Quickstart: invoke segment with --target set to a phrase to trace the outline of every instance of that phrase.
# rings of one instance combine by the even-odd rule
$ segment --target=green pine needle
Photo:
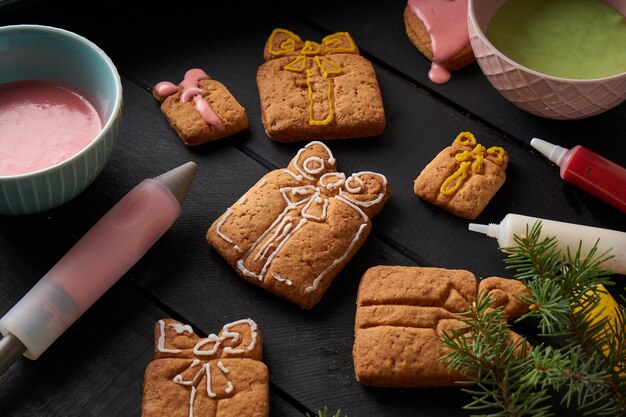
[[[515,236],[515,247],[501,249],[510,254],[506,260],[507,268],[515,270],[515,277],[526,285],[531,295],[521,299],[534,308],[520,319],[537,318],[540,335],[552,344],[556,339],[565,345],[557,348],[542,343],[529,349],[523,337],[513,337],[500,308],[493,309],[488,294],[479,294],[478,299],[469,312],[457,315],[466,326],[443,335],[442,342],[449,351],[442,359],[451,370],[462,373],[466,379],[461,384],[473,400],[465,408],[480,415],[493,417],[552,416],[550,401],[551,396],[560,396],[561,403],[567,407],[576,407],[587,414],[603,416],[626,416],[626,299],[622,297],[618,307],[616,320],[611,320],[597,309],[601,299],[598,289],[600,285],[608,286],[614,284],[609,279],[610,273],[598,266],[611,257],[608,253],[597,255],[597,242],[586,257],[581,256],[582,242],[573,254],[568,247],[567,254],[562,254],[554,237],[540,239],[542,223],[538,222],[520,236]]]
[[[306,414],[307,417],[329,417],[329,413],[328,408],[326,405],[323,409],[318,410],[316,414],[314,416],[310,416],[310,414]],[[348,415],[341,414],[341,410],[339,409],[330,417],[348,417]]]

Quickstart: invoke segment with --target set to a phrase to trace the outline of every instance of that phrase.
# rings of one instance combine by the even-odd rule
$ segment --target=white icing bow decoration
[[[266,279],[272,279],[290,286],[294,284],[294,277],[286,276],[290,271],[283,273],[272,272],[267,275],[274,259],[281,250],[294,235],[303,228],[312,227],[310,223],[324,223],[328,221],[330,200],[344,206],[344,213],[360,220],[352,229],[343,231],[350,236],[349,242],[335,260],[316,273],[312,282],[306,284],[303,289],[304,293],[314,292],[325,275],[348,257],[359,240],[365,228],[370,225],[370,216],[376,214],[380,209],[387,192],[387,180],[384,175],[369,171],[358,172],[346,178],[345,174],[334,171],[335,160],[328,148],[320,142],[311,142],[301,149],[291,162],[289,168],[279,170],[289,175],[289,185],[278,187],[276,198],[280,198],[284,201],[282,212],[275,212],[275,220],[256,239],[251,245],[244,247],[224,230],[224,226],[235,212],[234,207],[248,203],[248,194],[244,195],[233,207],[229,208],[216,225],[215,232],[241,254],[235,265],[243,275],[262,282]],[[306,151],[314,145],[322,148],[325,152],[325,156],[307,156]],[[256,189],[267,187],[267,178],[273,175],[277,177],[274,171],[257,183]],[[329,230],[316,228],[315,234],[332,232]],[[276,193],[276,188],[272,188],[268,193]]]
[[[158,322],[160,332],[157,344],[157,356],[161,358],[173,358],[192,359],[190,365],[171,379],[173,383],[190,388],[190,395],[189,400],[190,412],[189,417],[193,416],[195,399],[202,381],[206,381],[206,395],[212,399],[218,399],[234,395],[235,388],[229,376],[230,371],[220,359],[229,358],[244,358],[261,359],[261,347],[257,340],[257,325],[252,319],[243,319],[224,325],[219,335],[211,334],[205,338],[200,338],[195,335],[191,327],[171,320]],[[226,387],[220,392],[215,391],[212,381],[218,376],[226,379]],[[176,339],[181,335],[189,335],[182,342]],[[192,346],[193,341],[197,342]]]

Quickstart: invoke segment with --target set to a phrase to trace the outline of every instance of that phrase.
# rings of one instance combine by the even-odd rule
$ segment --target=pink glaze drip
[[[21,80],[0,85],[0,176],[19,175],[37,171],[57,164],[71,157],[87,146],[102,130],[102,122],[95,108],[83,97],[64,87],[48,81],[38,80]]]
[[[211,106],[201,95],[206,91],[199,87],[199,80],[210,78],[203,70],[196,68],[187,71],[181,84],[183,89],[180,98],[180,102],[189,102],[193,99],[195,103],[195,107],[205,122],[220,131],[224,131],[225,127]],[[159,82],[155,87],[156,92],[160,97],[168,96],[178,91],[178,87],[172,83],[167,81]]]
[[[432,62],[430,71],[428,72],[429,77],[433,82],[441,84],[446,82],[451,79],[451,73],[447,69],[435,62]]]
[[[440,65],[463,49],[469,42],[469,36],[467,26],[467,16],[468,0],[408,0],[409,8],[424,24],[431,38],[433,55],[433,61],[429,77],[434,83],[445,83],[450,79],[451,73]]]

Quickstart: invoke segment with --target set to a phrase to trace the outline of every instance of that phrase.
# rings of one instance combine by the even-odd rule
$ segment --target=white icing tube
[[[581,242],[581,256],[585,258],[597,241],[597,248],[596,257],[610,250],[612,258],[602,263],[601,267],[615,273],[626,275],[626,232],[544,219],[515,214],[507,214],[499,224],[492,223],[487,225],[470,223],[469,230],[478,232],[496,238],[500,248],[512,247],[517,245],[514,240],[515,235],[520,236],[526,233],[537,221],[541,221],[541,238],[550,237],[555,237],[562,252],[565,256],[569,247],[570,254],[575,255]]]
[[[36,359],[72,324],[145,254],[151,246],[169,229],[180,213],[181,205],[194,178],[197,170],[196,163],[190,162],[154,178],[144,180],[129,192],[95,224],[55,266],[0,320],[0,330],[5,337],[0,340],[0,375],[18,356],[16,351],[31,359]]]

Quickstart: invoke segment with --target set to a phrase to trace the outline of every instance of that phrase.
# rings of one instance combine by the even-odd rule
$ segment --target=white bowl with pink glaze
[[[90,99],[102,120],[102,128],[95,138],[74,155],[56,164],[31,172],[0,176],[0,215],[17,215],[41,213],[61,205],[75,197],[90,185],[101,172],[110,157],[117,138],[121,119],[123,97],[121,79],[113,62],[96,44],[77,34],[60,28],[36,25],[16,25],[0,27],[0,83],[24,80],[47,80],[73,87]]]
[[[496,12],[507,0],[469,0],[468,9],[468,28],[471,45],[480,68],[490,82],[505,98],[518,107],[530,113],[550,119],[579,119],[597,115],[618,105],[626,99],[626,72],[608,77],[593,79],[573,79],[556,77],[538,72],[523,66],[504,55],[487,39],[485,33],[489,23]],[[620,13],[626,16],[626,7],[621,7]]]

